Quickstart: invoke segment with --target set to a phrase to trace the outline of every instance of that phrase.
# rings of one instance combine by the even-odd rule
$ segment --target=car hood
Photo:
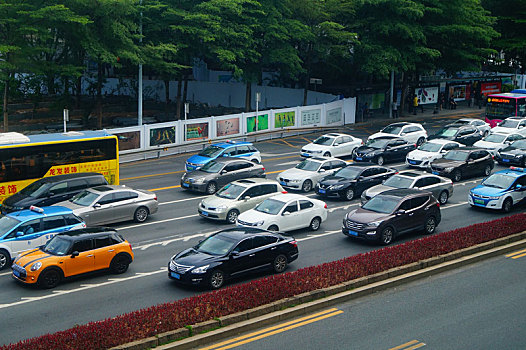
[[[347,215],[347,219],[361,223],[367,224],[368,223],[376,221],[383,220],[388,217],[392,215],[390,214],[378,213],[360,208],[352,212],[351,212]]]
[[[408,153],[407,158],[416,160],[420,160],[429,158],[433,158],[440,157],[440,154],[435,152],[431,152],[419,150],[417,149],[418,150],[414,150]]]
[[[289,179],[304,179],[309,178],[314,174],[317,172],[301,170],[303,169],[292,168],[284,171],[280,173],[278,177],[281,177]]]
[[[321,151],[328,150],[332,147],[330,146],[322,145],[311,143],[310,143],[303,147],[302,146],[302,150],[309,151]]]
[[[394,187],[388,186],[386,186],[382,184],[378,185],[377,185],[370,188],[365,191],[365,194],[370,197],[373,197],[380,193],[390,190],[394,189]]]
[[[191,183],[196,181],[197,179],[202,178],[210,178],[215,176],[219,174],[217,173],[209,173],[199,170],[195,170],[190,173],[186,173],[186,178],[184,179],[188,181]]]
[[[500,153],[503,154],[517,155],[526,153],[526,150],[510,147],[509,146],[505,148],[500,150]]]
[[[428,140],[439,139],[450,140],[454,140],[457,138],[454,136],[441,136],[434,134],[436,135],[432,135],[428,137]]]
[[[254,210],[255,209],[251,209],[247,211],[243,213],[242,213],[238,216],[238,220],[243,221],[250,223],[255,223],[261,221],[265,221],[271,218],[275,218],[279,215],[273,215]]]
[[[329,186],[341,183],[345,184],[348,183],[355,181],[344,177],[338,176],[329,175],[321,180],[320,183],[321,184],[328,186]]]
[[[225,198],[221,198],[217,196],[213,195],[212,195],[203,199],[202,201],[205,205],[208,208],[213,207],[211,208],[216,208],[221,205],[223,205],[230,206],[235,200]]]
[[[187,159],[187,162],[190,163],[197,164],[201,164],[203,165],[207,163],[212,160],[212,158],[201,156],[196,154]]]
[[[78,205],[68,200],[67,201],[63,201],[55,204],[57,206],[62,206],[70,209],[74,211],[82,209],[89,208],[89,206],[84,206]]]
[[[497,126],[492,129],[491,130],[492,133],[513,133],[517,132],[518,129],[514,128],[510,128],[498,126]]]
[[[190,266],[200,266],[205,265],[216,260],[217,260],[218,256],[207,254],[196,250],[192,248],[189,248],[177,254],[173,260],[175,262],[179,264]]]
[[[19,192],[10,196],[4,200],[3,204],[8,206],[15,207],[28,207],[38,200],[38,199],[25,195]]]
[[[380,152],[383,150],[379,149],[373,148],[365,146],[361,146],[356,149],[356,154],[368,154],[374,152]]]
[[[462,165],[465,164],[465,161],[459,161],[449,160],[442,158],[441,158],[432,162],[432,166],[438,168],[442,168],[457,167]]]
[[[499,143],[487,142],[488,141],[479,140],[472,145],[475,147],[476,147],[488,149],[499,149],[504,147],[504,145]]]
[[[40,250],[41,249],[33,249],[33,250],[22,252],[19,256],[16,261],[16,265],[17,264],[21,266],[24,267],[27,265],[32,264],[40,260],[53,256]]]
[[[503,194],[508,190],[506,189],[497,188],[493,187],[488,187],[483,185],[479,185],[470,190],[472,193],[483,196],[499,196]]]
[[[378,132],[371,135],[370,135],[368,139],[374,139],[380,137],[387,136],[389,137],[398,136],[398,135],[387,133],[382,132]]]

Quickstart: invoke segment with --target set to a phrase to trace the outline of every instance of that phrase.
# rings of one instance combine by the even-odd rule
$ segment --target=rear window
[[[101,185],[107,185],[108,183],[104,176],[93,176],[95,177],[90,177],[86,179],[89,187],[93,187]]]

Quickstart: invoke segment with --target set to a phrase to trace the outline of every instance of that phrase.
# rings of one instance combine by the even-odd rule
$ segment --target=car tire
[[[483,134],[483,138],[487,137],[489,135],[489,131],[487,130],[485,130]]]
[[[138,223],[141,223],[146,221],[149,215],[149,211],[148,208],[144,207],[140,207],[136,209],[134,215],[134,221]]]
[[[286,256],[282,254],[281,254],[277,256],[276,257],[273,262],[272,266],[275,273],[282,273],[286,269],[288,262]]]
[[[43,289],[50,289],[55,287],[61,282],[62,278],[62,272],[55,268],[48,268],[41,272],[41,273],[38,278],[37,283],[38,286]]]
[[[326,152],[322,155],[325,157],[331,157],[331,153],[330,152]]]
[[[449,195],[448,191],[444,190],[440,193],[440,194],[438,199],[440,204],[440,205],[444,205],[448,202],[449,196]]]
[[[125,273],[128,269],[130,263],[131,263],[130,259],[131,258],[124,254],[119,254],[113,258],[110,264],[110,269],[112,273],[116,274],[120,274]]]
[[[521,166],[522,168],[526,168],[526,156],[524,156],[521,162]]]
[[[429,235],[434,233],[436,229],[436,221],[435,217],[431,216],[427,218],[424,227],[424,234]]]
[[[270,231],[279,231],[279,229],[277,225],[272,225],[270,226],[269,226],[267,230]]]
[[[424,143],[425,142],[425,138],[423,137],[421,137],[417,140],[416,145],[418,147]]]
[[[217,186],[215,182],[210,182],[206,187],[206,193],[210,195],[214,194],[217,190]]]
[[[376,158],[376,163],[381,166],[385,163],[385,161],[383,157],[382,156],[378,156],[377,160]]]
[[[502,206],[502,211],[506,213],[512,212],[511,211],[513,206],[513,202],[511,198],[506,198],[503,203]]]
[[[349,201],[353,199],[355,195],[355,193],[352,187],[348,187],[341,195],[342,199],[348,200]]]
[[[10,266],[11,262],[11,258],[9,253],[5,250],[4,249],[0,249],[0,270]]]
[[[221,288],[224,284],[225,279],[224,274],[221,270],[215,270],[213,271],[212,271],[209,277],[208,283],[210,288],[214,290]]]
[[[455,170],[453,174],[452,179],[454,182],[458,182],[461,181],[462,177],[462,172],[459,170]]]
[[[317,231],[320,227],[322,222],[320,217],[314,217],[311,221],[309,226],[310,230],[315,231]]]
[[[392,243],[394,236],[394,229],[391,227],[386,227],[381,231],[380,238],[380,243],[384,245],[388,245],[391,243]]]
[[[491,173],[491,167],[492,166],[488,165],[484,168],[484,176],[489,176]]]
[[[237,220],[238,214],[239,216],[239,212],[237,209],[233,209],[229,211],[226,216],[226,221],[230,224],[235,224]]]
[[[305,192],[309,192],[313,187],[312,181],[310,180],[305,180],[302,185],[302,191]]]

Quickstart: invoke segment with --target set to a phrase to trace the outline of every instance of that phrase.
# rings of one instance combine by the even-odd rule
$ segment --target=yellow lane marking
[[[180,188],[181,186],[182,185],[177,185],[175,186],[171,186],[158,188],[152,189],[148,189],[148,191],[152,191],[152,192],[156,191],[169,189]]]
[[[310,140],[302,136],[297,136],[308,142],[309,144],[310,142],[311,144],[312,140]]]
[[[411,350],[419,348],[426,345],[426,344],[417,340],[413,340],[395,347],[388,349],[391,350],[399,350],[403,349],[406,350]]]
[[[177,171],[164,173],[153,174],[138,176],[134,177],[122,178],[119,180],[128,180],[144,178],[159,176],[170,175],[184,172],[186,171],[182,170],[181,171]]]
[[[277,334],[308,324],[341,314],[343,311],[334,308],[328,310],[295,320],[287,322],[242,336],[203,348],[200,350],[225,350],[258,340],[269,336]]]
[[[505,255],[505,256],[509,258],[515,259],[520,258],[526,256],[526,249],[518,251]]]
[[[285,144],[290,147],[295,148],[299,148],[299,146],[297,146],[293,145],[284,139],[280,139],[279,141],[283,142]]]
[[[420,343],[418,344],[417,344],[411,347],[404,349],[405,350],[412,350],[422,347],[426,345],[425,343]]]

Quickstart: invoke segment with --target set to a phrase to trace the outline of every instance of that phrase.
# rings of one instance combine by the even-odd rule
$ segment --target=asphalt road
[[[184,191],[179,188],[179,181],[184,169],[184,161],[189,155],[181,155],[121,165],[121,183],[132,187],[152,190],[157,193],[160,205],[159,211],[143,224],[130,222],[114,225],[134,247],[135,259],[128,272],[118,276],[100,273],[66,281],[53,290],[42,290],[21,286],[11,280],[9,271],[0,272],[0,312],[5,321],[0,328],[0,345],[72,327],[76,325],[103,319],[141,308],[190,296],[202,292],[177,286],[167,278],[166,266],[171,256],[181,250],[194,245],[208,234],[231,226],[201,218],[197,214],[197,206],[203,195]],[[359,200],[349,202],[326,200],[330,210],[328,219],[317,232],[301,230],[292,233],[299,242],[300,255],[298,260],[289,266],[289,271],[380,248],[375,245],[351,241],[340,233],[341,221],[346,212],[358,206]],[[505,215],[499,212],[491,212],[471,209],[467,203],[467,193],[481,178],[473,178],[455,185],[454,194],[447,205],[442,207],[442,221],[436,232],[441,232],[479,222],[489,221]],[[278,172],[294,166],[299,160],[299,148],[314,138],[314,134],[278,140],[266,141],[255,145],[261,150],[268,177],[274,179]],[[366,128],[362,127],[347,128],[347,133],[364,138],[378,130],[379,126]],[[431,132],[452,119],[444,118],[424,125]],[[397,240],[395,244],[420,237],[417,232]],[[396,168],[405,169],[405,164],[390,164]],[[524,210],[523,206],[513,212]]]
[[[514,260],[503,255],[489,260],[377,293],[290,321],[282,322],[227,340],[205,347],[209,350],[227,349],[231,348],[241,350],[308,349],[376,349],[404,350],[417,349],[521,349],[525,349],[526,306],[523,292],[526,288],[526,256]]]

